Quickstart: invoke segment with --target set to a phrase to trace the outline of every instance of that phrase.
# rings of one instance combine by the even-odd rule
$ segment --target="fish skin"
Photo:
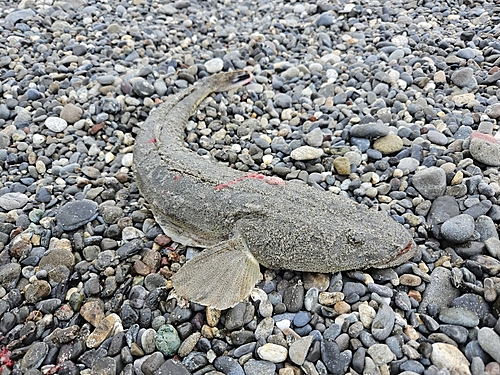
[[[158,223],[176,241],[190,246],[211,247],[232,238],[241,238],[246,247],[259,263],[269,268],[313,272],[332,273],[344,270],[392,267],[412,258],[417,249],[409,231],[386,214],[372,210],[349,199],[293,181],[273,182],[228,167],[212,159],[201,157],[184,146],[184,129],[189,117],[203,99],[213,92],[222,91],[235,86],[226,82],[235,80],[236,75],[241,74],[239,85],[249,82],[240,71],[215,75],[171,97],[149,115],[136,139],[134,150],[133,169],[138,188],[148,203]]]

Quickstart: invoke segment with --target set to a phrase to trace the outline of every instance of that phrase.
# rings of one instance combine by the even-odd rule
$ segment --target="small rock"
[[[161,351],[165,356],[173,356],[177,351],[180,345],[180,339],[178,334],[175,328],[172,325],[166,324],[161,326],[158,330],[156,340],[156,345],[157,349]]]
[[[300,366],[303,364],[307,356],[308,352],[313,340],[313,336],[307,336],[298,339],[291,344],[289,348],[289,356],[291,361],[296,364]]]
[[[433,349],[430,358],[433,364],[439,368],[444,368],[448,370],[451,375],[470,375],[470,368],[469,370],[470,363],[460,350],[456,347],[452,345],[444,343],[435,343],[431,345]]]
[[[60,114],[60,118],[70,124],[73,124],[80,120],[83,113],[83,110],[79,107],[71,103],[67,103],[63,108]],[[48,127],[47,124],[46,122],[46,126]]]
[[[430,167],[417,172],[413,177],[412,182],[413,185],[424,198],[433,200],[438,197],[443,195],[446,189],[446,176],[444,170],[440,168],[436,167]]]
[[[318,158],[322,156],[324,153],[322,149],[315,148],[310,146],[302,146],[293,150],[290,155],[293,159],[298,161],[309,160],[313,160]]]
[[[373,335],[377,340],[382,341],[388,337],[394,326],[395,320],[395,313],[389,305],[382,303],[380,305],[371,327],[371,331]]]
[[[497,167],[500,166],[500,147],[498,143],[494,137],[490,135],[477,132],[473,132],[470,137],[469,150],[472,157],[476,160],[484,164]]]
[[[451,242],[456,243],[463,243],[470,239],[474,232],[475,226],[473,217],[469,215],[465,214],[460,215],[456,216],[449,219],[444,222],[441,227],[441,234],[443,238]]]
[[[386,364],[396,359],[395,355],[386,344],[376,344],[369,347],[367,352],[377,366],[382,366],[380,365]]]
[[[207,71],[208,72],[214,74],[212,73],[217,73],[221,71],[223,68],[224,63],[223,60],[219,58],[215,58],[206,62],[205,63],[204,65]]]
[[[267,343],[257,349],[257,353],[261,359],[276,363],[284,362],[286,359],[288,354],[288,350],[283,346],[271,343]]]
[[[394,134],[389,134],[385,136],[380,138],[379,138],[374,142],[373,147],[376,150],[380,151],[384,155],[388,155],[393,154],[400,151],[403,147],[403,143],[402,139],[398,136]]]
[[[0,207],[7,211],[19,209],[24,207],[28,203],[28,198],[25,194],[17,192],[7,193],[0,196]]]
[[[495,361],[500,362],[500,336],[491,328],[486,327],[482,327],[478,333],[478,338],[479,344],[483,350],[489,354]]]
[[[85,199],[80,201],[75,201],[69,202],[60,207],[56,215],[56,218],[59,225],[63,230],[68,231],[74,230],[86,224],[94,219],[98,216],[98,206],[95,202]]]
[[[442,322],[449,324],[453,324],[462,326],[467,327],[476,327],[479,323],[479,318],[476,313],[472,311],[460,308],[443,308],[440,313],[439,318]]]
[[[56,133],[59,133],[65,130],[68,125],[67,121],[61,118],[55,117],[50,117],[45,120],[45,126],[50,130]]]

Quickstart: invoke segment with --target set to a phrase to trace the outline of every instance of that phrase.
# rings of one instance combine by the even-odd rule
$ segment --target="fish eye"
[[[350,230],[349,232],[348,230],[347,237],[348,241],[350,244],[358,246],[364,244],[365,240],[365,235],[361,232],[354,231]]]

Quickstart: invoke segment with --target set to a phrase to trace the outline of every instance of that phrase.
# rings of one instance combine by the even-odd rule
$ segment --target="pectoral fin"
[[[237,237],[208,248],[188,261],[172,278],[173,285],[178,295],[195,302],[221,310],[232,307],[249,295],[259,276],[260,269],[259,264],[247,248],[242,237]]]

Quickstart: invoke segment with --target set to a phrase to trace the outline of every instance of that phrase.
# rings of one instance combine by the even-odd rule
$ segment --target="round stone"
[[[475,226],[473,217],[469,215],[465,214],[460,215],[456,216],[449,219],[444,222],[441,227],[441,234],[443,238],[451,242],[456,243],[461,243],[465,242],[470,239],[474,232]]]
[[[313,160],[318,158],[322,156],[324,153],[322,149],[315,148],[310,146],[302,146],[293,150],[290,155],[294,160],[300,161],[309,160]]]
[[[204,65],[207,70],[207,72],[211,73],[213,73],[211,74],[220,72],[223,68],[224,64],[223,60],[219,58],[215,58],[206,62]]]
[[[159,328],[157,333],[156,340],[156,348],[162,352],[166,356],[173,356],[177,351],[180,345],[180,339],[176,329],[170,324],[165,324]]]
[[[400,151],[403,147],[403,143],[402,139],[398,136],[394,134],[389,134],[385,136],[380,138],[379,138],[374,142],[373,147],[376,150],[380,151],[384,155],[388,155],[393,154]]]
[[[276,363],[284,362],[286,359],[288,354],[288,350],[283,346],[271,343],[267,343],[257,349],[257,353],[261,359]]]
[[[61,118],[57,117],[50,117],[45,120],[45,126],[50,130],[56,133],[58,133],[64,131],[68,125],[67,121]]]

